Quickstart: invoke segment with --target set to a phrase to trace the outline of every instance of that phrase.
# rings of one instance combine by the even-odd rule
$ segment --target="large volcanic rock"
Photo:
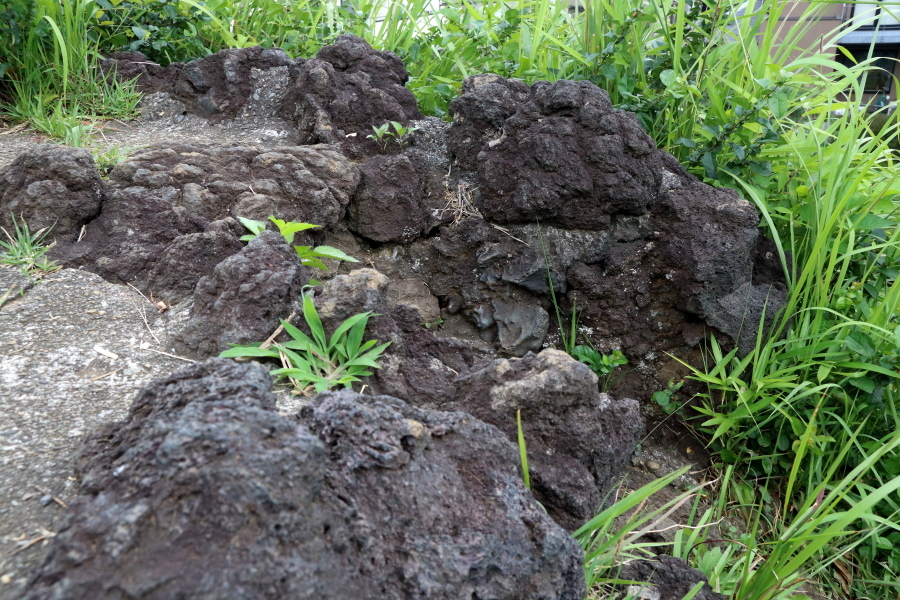
[[[175,144],[143,151],[117,164],[103,190],[107,198],[99,215],[87,225],[83,240],[57,244],[52,256],[69,266],[85,267],[112,281],[128,282],[171,302],[190,296],[199,278],[211,273],[214,266],[243,247],[238,238],[246,232],[234,217],[266,220],[269,214],[288,221],[308,222],[325,227],[334,226],[341,219],[359,180],[359,172],[341,153],[327,146],[282,147],[272,151],[253,147],[202,147]],[[57,202],[44,208],[47,214],[68,214],[70,208]]]
[[[322,49],[315,58],[297,64],[291,68],[292,87],[288,91],[280,110],[280,116],[296,123],[301,143],[336,143],[347,142],[346,148],[365,147],[370,153],[376,149],[375,142],[366,139],[374,127],[392,121],[408,124],[410,120],[422,118],[412,93],[404,87],[409,75],[402,61],[392,52],[376,51],[363,39],[350,34],[342,34],[333,44]]]
[[[537,355],[528,353],[524,358],[489,360],[458,340],[437,338],[422,326],[414,309],[401,305],[389,310],[387,303],[389,281],[375,270],[361,269],[325,282],[316,303],[326,331],[331,331],[351,315],[366,311],[378,313],[370,322],[367,338],[391,342],[381,359],[382,368],[364,382],[373,393],[392,395],[420,407],[443,410],[465,411],[497,427],[512,442],[516,442],[516,416],[520,411],[533,475],[534,493],[557,522],[573,530],[595,515],[606,494],[615,487],[643,432],[638,402],[628,399],[617,400],[599,392],[597,376],[586,366],[560,351],[546,350]]]
[[[265,230],[238,253],[225,259],[215,267],[212,273],[201,278],[195,287],[189,322],[176,338],[175,349],[182,353],[203,357],[217,354],[229,348],[229,344],[247,344],[264,340],[279,325],[279,320],[300,309],[302,288],[310,281],[308,272],[281,234]]]
[[[541,331],[511,333],[502,309],[511,305],[534,311],[534,317],[513,319],[520,323],[540,322],[538,308],[548,310],[550,282],[565,310],[578,305],[581,331],[603,352],[622,349],[635,367],[620,384],[628,395],[648,395],[679,370],[665,355],[696,359],[699,342],[715,332],[724,343],[738,343],[745,352],[752,344],[763,311],[770,320],[782,306],[786,288],[771,252],[762,252],[756,209],[732,191],[711,188],[685,172],[671,156],[655,148],[632,115],[612,108],[606,93],[588,82],[538,82],[532,86],[488,74],[467,79],[461,96],[450,105],[454,120],[448,136],[461,186],[468,184],[470,210],[454,226],[442,228],[435,237],[411,243],[405,256],[379,268],[403,278],[429,272],[428,284],[460,332],[458,314],[483,338],[516,356],[544,341]],[[474,215],[474,208],[480,209],[483,220]]]
[[[615,488],[643,432],[643,427],[638,402],[630,399],[617,400],[598,391],[598,378],[586,365],[557,350],[544,350],[539,355],[529,354],[520,359],[499,359],[481,364],[456,377],[457,395],[453,401],[437,405],[444,410],[464,410],[498,427],[513,441],[517,435],[517,416],[521,413],[521,421],[534,478],[534,493],[558,522],[573,530],[593,517],[608,493]]]
[[[252,48],[227,49],[187,63],[173,63],[166,67],[155,64],[140,52],[121,52],[113,54],[100,63],[105,72],[113,72],[123,81],[137,80],[138,89],[147,94],[163,92],[182,102],[186,111],[216,122],[237,117],[254,92],[251,71],[293,66],[295,62],[283,50],[276,48],[250,47]]]
[[[321,394],[304,410],[301,421],[276,413],[268,374],[259,366],[212,359],[156,381],[142,390],[124,422],[112,424],[89,440],[80,459],[81,496],[69,504],[67,523],[54,539],[49,556],[28,588],[27,599],[163,599],[410,598],[582,599],[585,593],[580,547],[541,511],[520,482],[515,447],[493,428],[464,413],[444,413],[413,408],[394,398],[362,396],[349,391]]]
[[[486,219],[502,223],[533,222],[537,220],[570,229],[608,230],[614,215],[636,215],[646,213],[649,203],[656,198],[662,176],[661,155],[632,114],[613,109],[606,92],[587,81],[538,82],[531,87],[529,95],[502,124],[502,135],[484,144],[485,135],[470,131],[474,124],[483,123],[489,131],[495,128],[500,107],[513,108],[513,98],[520,98],[521,84],[501,83],[491,78],[482,86],[477,79],[469,83],[471,100],[453,102],[451,110],[469,142],[454,149],[466,163],[478,146],[477,167],[481,198],[477,205]],[[496,95],[501,107],[484,99]],[[462,133],[455,132],[452,137],[458,140]]]
[[[76,148],[68,148],[51,144],[41,144],[22,153],[9,165],[0,171],[0,225],[12,233],[14,229],[13,217],[19,226],[26,224],[32,233],[44,228],[53,227],[48,239],[71,241],[77,237],[82,227],[99,214],[103,201],[103,184],[89,150]]]

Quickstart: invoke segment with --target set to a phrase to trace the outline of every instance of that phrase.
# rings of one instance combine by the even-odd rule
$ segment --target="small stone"
[[[648,461],[646,464],[647,468],[652,471],[656,471],[660,469],[661,467],[660,463],[659,463],[655,461]]]
[[[43,495],[40,499],[39,501],[41,505],[45,507],[52,503],[54,498],[50,495]]]

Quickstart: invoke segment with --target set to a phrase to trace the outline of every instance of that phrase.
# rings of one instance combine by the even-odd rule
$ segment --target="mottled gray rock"
[[[44,228],[54,227],[46,240],[72,241],[77,237],[82,227],[99,214],[105,189],[89,150],[77,148],[69,148],[52,144],[41,144],[23,152],[9,165],[0,171],[0,225],[13,233],[13,215],[19,225],[26,224],[32,233]]]
[[[383,312],[387,306],[387,290],[390,282],[384,275],[373,269],[364,268],[352,271],[346,275],[339,275],[323,284],[322,291],[316,304],[319,315],[323,321],[337,325],[353,315],[365,312]]]
[[[681,600],[698,583],[702,581],[706,584],[693,598],[701,600],[726,600],[726,596],[715,592],[709,585],[707,579],[700,570],[691,568],[687,562],[682,559],[666,555],[661,555],[653,559],[633,560],[622,565],[618,578],[622,580],[645,582],[650,585],[642,586],[632,585],[629,590],[635,597],[650,600]]]
[[[494,300],[492,304],[493,308],[493,318],[497,325],[499,345],[504,351],[513,356],[523,356],[528,352],[534,352],[539,351],[549,328],[549,315],[541,306],[535,303],[525,303],[505,302],[501,300]]]
[[[250,98],[254,88],[251,76],[252,70],[266,70],[279,67],[287,67],[295,63],[283,50],[276,48],[257,47],[226,49],[186,63],[173,63],[165,67],[155,64],[140,52],[125,52],[115,53],[103,61],[102,66],[105,72],[115,72],[120,80],[127,81],[137,78],[138,90],[147,93],[165,92],[183,103],[185,110],[216,122],[224,118],[232,119],[238,115]]]
[[[152,383],[138,394],[126,421],[109,425],[86,445],[80,458],[81,496],[70,504],[66,524],[54,539],[49,555],[24,596],[29,599],[176,598],[216,599],[349,598],[485,598],[581,600],[585,593],[580,547],[542,512],[523,486],[516,470],[516,449],[493,428],[463,413],[444,413],[413,408],[394,398],[361,396],[350,391],[320,394],[303,412],[302,421],[276,414],[268,374],[258,366],[213,359]]]
[[[709,322],[738,342],[739,356],[745,356],[754,349],[760,332],[759,328],[760,322],[764,318],[762,335],[768,336],[787,299],[786,290],[781,286],[772,284],[766,285],[753,285],[749,282],[745,282],[734,292],[717,300],[718,310],[710,310]]]
[[[387,294],[389,305],[403,304],[415,307],[419,314],[420,321],[424,324],[433,323],[440,319],[440,307],[437,299],[431,293],[424,281],[417,279],[398,279],[390,282]]]
[[[279,233],[264,231],[239,252],[218,264],[212,274],[200,279],[194,291],[193,304],[187,326],[176,336],[175,347],[178,352],[201,357],[213,356],[229,348],[229,344],[246,344],[264,341],[279,326],[279,319],[286,319],[293,310],[300,311],[301,289],[309,281],[309,272],[300,263],[296,253]]]
[[[391,306],[389,300],[393,284],[382,274],[372,269],[359,269],[325,282],[314,303],[328,335],[350,316],[364,312],[375,312],[368,324],[365,338],[390,343],[380,360],[381,368],[363,382],[372,393],[394,396],[415,405],[428,406],[454,398],[456,394],[454,380],[459,373],[468,370],[482,357],[481,353],[460,340],[438,338],[423,326],[421,312],[415,307],[401,303]]]
[[[519,410],[534,478],[533,492],[556,521],[571,529],[576,528],[595,515],[606,493],[615,486],[635,447],[643,428],[637,401],[628,399],[616,400],[598,391],[597,377],[587,366],[556,350],[545,350],[538,355],[530,354],[520,359],[499,359],[476,365],[453,381],[458,393],[449,401],[427,404],[446,410],[463,410],[498,427],[512,440],[517,440],[516,421]]]

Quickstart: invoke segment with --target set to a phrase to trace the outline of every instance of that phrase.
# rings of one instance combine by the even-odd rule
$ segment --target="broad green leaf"
[[[323,245],[324,246],[319,246],[314,249],[314,256],[329,258],[351,262],[359,262],[358,260],[348,255],[339,249]]]
[[[238,217],[238,219],[251,234],[240,238],[242,241],[246,239],[253,239],[267,228],[265,222],[253,220],[248,218]]]
[[[883,229],[896,227],[896,223],[878,216],[870,213],[865,215],[858,223],[857,227],[861,229]]]
[[[867,377],[857,377],[848,379],[848,382],[854,386],[870,394],[874,391],[875,386],[875,382],[871,378]]]
[[[670,69],[666,69],[660,73],[659,77],[661,82],[667,87],[671,86],[675,82],[676,74],[674,70]]]
[[[294,235],[298,232],[319,227],[318,225],[308,224],[310,223],[287,222],[280,220],[272,216],[268,217],[278,228],[280,232],[289,244],[293,243]]]

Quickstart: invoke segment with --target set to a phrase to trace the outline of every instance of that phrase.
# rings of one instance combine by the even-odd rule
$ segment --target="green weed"
[[[44,255],[51,247],[43,244],[52,227],[40,229],[36,232],[32,233],[23,219],[21,225],[11,213],[14,227],[12,234],[4,228],[0,227],[7,240],[0,239],[0,263],[16,267],[27,274],[31,272],[47,273],[60,268],[53,261],[49,261]]]
[[[370,369],[380,368],[377,361],[390,342],[379,345],[375,340],[362,342],[368,320],[373,314],[368,312],[353,316],[345,321],[327,338],[310,293],[305,293],[303,299],[303,316],[312,334],[308,336],[284,319],[280,324],[293,340],[268,346],[261,343],[243,346],[235,345],[219,355],[224,358],[273,358],[282,361],[283,368],[271,370],[271,375],[287,378],[293,385],[296,393],[308,393],[311,386],[317,394],[333,387],[349,387],[361,377],[371,375]]]
[[[306,246],[293,246],[303,265],[314,267],[324,271],[328,269],[322,259],[331,259],[352,262],[358,262],[358,260],[337,249],[330,246],[321,245],[316,247]],[[288,222],[270,216],[269,219],[278,227],[279,231],[285,238],[288,244],[293,244],[294,234],[320,226],[306,223]],[[241,241],[248,241],[253,239],[265,230],[266,226],[264,222],[239,217],[240,222],[252,233],[241,237]]]

